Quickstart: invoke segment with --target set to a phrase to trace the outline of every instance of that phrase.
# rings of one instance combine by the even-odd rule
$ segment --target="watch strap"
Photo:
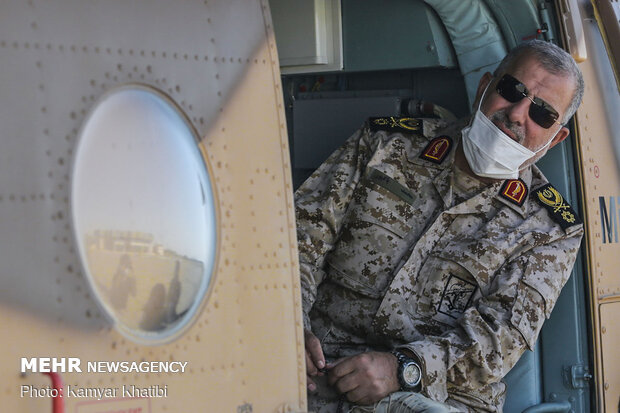
[[[390,352],[397,358],[398,366],[397,373],[397,377],[400,387],[400,391],[411,391],[417,389],[420,385],[419,383],[414,386],[412,386],[405,382],[404,375],[404,368],[406,364],[412,363],[417,367],[420,372],[422,371],[419,365],[413,358],[409,357],[400,351],[395,349]]]

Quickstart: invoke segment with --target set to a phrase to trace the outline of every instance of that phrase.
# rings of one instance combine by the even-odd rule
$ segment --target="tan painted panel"
[[[595,272],[596,292],[599,298],[620,294],[620,277],[616,277],[620,243],[603,240],[603,235],[600,208],[600,196],[605,198],[609,214],[609,198],[620,196],[620,173],[613,141],[616,131],[611,129],[610,118],[611,114],[606,111],[604,105],[605,98],[602,94],[603,89],[609,87],[598,75],[598,68],[592,64],[592,59],[580,64],[586,84],[586,90],[583,102],[578,114],[579,143],[582,151],[582,167],[584,172],[585,186],[584,190],[588,221],[589,243],[592,258],[595,263]]]
[[[3,1],[0,22],[0,123],[0,244],[0,324],[3,328],[0,386],[3,412],[51,412],[51,399],[22,392],[22,386],[49,387],[50,379],[38,373],[20,374],[20,357],[80,357],[83,373],[64,373],[66,412],[86,413],[106,411],[177,412],[185,411],[244,412],[302,411],[306,409],[305,372],[297,255],[289,155],[276,48],[266,0],[237,0],[124,2],[59,0],[42,2]],[[120,335],[101,313],[82,273],[71,230],[68,192],[73,151],[82,121],[94,101],[108,89],[129,82],[143,82],[162,91],[181,107],[203,138],[200,145],[210,169],[218,210],[218,258],[208,297],[192,326],[178,340],[159,346],[136,345]],[[185,373],[94,373],[85,371],[87,361],[187,361]],[[72,396],[68,388],[117,388],[116,394],[104,398]],[[123,385],[165,390],[165,398],[155,391],[143,399],[123,392]]]
[[[620,355],[618,351],[618,343],[620,343],[620,331],[617,327],[618,314],[620,314],[620,301],[618,302],[603,304],[600,307],[601,321],[601,338],[603,362],[604,412],[616,412],[620,404],[620,367]]]
[[[609,239],[608,229],[613,223],[609,220],[616,219],[614,228],[618,229],[620,198],[620,120],[618,116],[619,105],[614,76],[596,21],[590,14],[591,6],[589,1],[579,0],[579,10],[571,10],[572,13],[581,13],[589,59],[579,64],[584,76],[586,89],[582,104],[577,114],[577,135],[583,183],[583,201],[587,235],[582,246],[587,250],[590,281],[591,303],[590,312],[593,334],[595,361],[595,382],[600,406],[604,403],[607,411],[617,411],[620,383],[616,379],[620,373],[620,351],[616,341],[610,341],[610,337],[617,337],[618,327],[612,321],[618,318],[620,306],[603,304],[617,301],[620,296],[620,275],[618,268],[620,253],[620,243],[615,238],[614,229]],[[606,221],[600,202],[605,204],[609,221]],[[617,399],[609,405],[609,395]],[[612,202],[616,208],[612,216]]]

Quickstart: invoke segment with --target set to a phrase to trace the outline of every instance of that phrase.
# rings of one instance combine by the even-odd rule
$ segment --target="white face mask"
[[[502,131],[488,118],[479,110],[488,86],[487,85],[480,100],[478,108],[470,125],[462,130],[462,138],[464,154],[473,172],[478,176],[496,179],[518,179],[521,165],[549,146],[561,127],[546,144],[535,152],[530,150],[512,139]]]

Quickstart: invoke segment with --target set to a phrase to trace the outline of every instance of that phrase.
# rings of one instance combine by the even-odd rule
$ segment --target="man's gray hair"
[[[565,51],[552,43],[540,40],[530,40],[519,44],[506,55],[494,72],[494,76],[498,77],[514,66],[521,57],[528,56],[534,57],[541,66],[550,73],[569,77],[573,79],[575,86],[575,90],[571,102],[566,111],[560,123],[566,124],[574,114],[580,105],[584,91],[584,83],[582,74],[573,58]]]

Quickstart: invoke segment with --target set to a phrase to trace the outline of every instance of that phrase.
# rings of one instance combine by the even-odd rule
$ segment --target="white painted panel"
[[[298,0],[270,0],[278,49],[280,66],[283,74],[342,70],[343,66],[342,49],[342,25],[340,0],[316,0],[312,1]]]

